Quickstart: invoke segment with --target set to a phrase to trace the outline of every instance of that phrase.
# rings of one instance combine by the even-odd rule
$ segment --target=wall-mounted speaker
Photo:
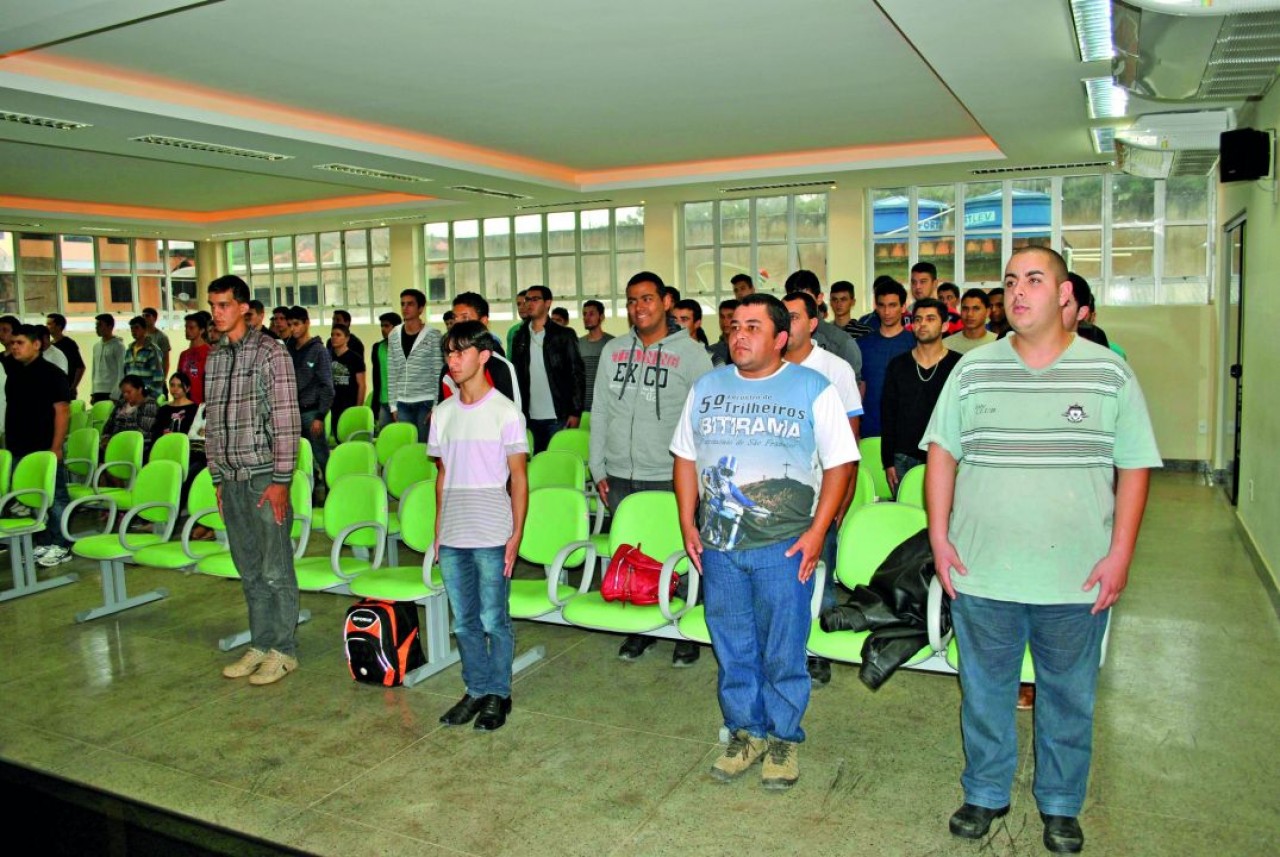
[[[1249,181],[1267,177],[1271,174],[1272,151],[1272,139],[1270,133],[1253,129],[1244,128],[1223,132],[1220,136],[1220,148],[1219,169],[1221,182]]]

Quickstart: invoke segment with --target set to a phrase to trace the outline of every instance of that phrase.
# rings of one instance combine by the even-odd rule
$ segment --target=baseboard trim
[[[1236,518],[1236,525],[1246,551],[1275,612],[1280,620],[1280,587],[1277,582],[1277,578],[1259,549],[1249,529],[1237,513]]]

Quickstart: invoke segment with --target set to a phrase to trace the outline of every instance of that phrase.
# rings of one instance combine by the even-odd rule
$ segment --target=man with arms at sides
[[[705,374],[691,390],[671,445],[681,528],[690,563],[705,577],[705,616],[719,664],[717,696],[731,741],[710,772],[720,782],[736,779],[763,757],[762,784],[769,789],[789,789],[799,778],[798,745],[806,738],[801,725],[812,687],[805,663],[815,571],[827,530],[844,498],[858,449],[836,388],[817,372],[782,361],[790,322],[785,305],[770,295],[751,295],[735,311],[731,344],[735,366]]]
[[[439,379],[443,370],[442,339],[439,330],[425,326],[422,316],[426,306],[426,295],[417,289],[406,289],[400,295],[401,312],[404,321],[389,334],[387,344],[388,403],[394,421],[411,423],[417,426],[419,442],[426,442],[431,412],[437,397]]]
[[[186,377],[188,384],[188,397],[197,404],[204,403],[204,386],[206,367],[210,346],[206,339],[208,321],[202,313],[191,313],[184,318],[185,336],[190,346],[179,355],[177,370]]]
[[[510,400],[520,409],[522,403],[514,367],[503,355],[500,342],[490,331],[490,341],[485,350],[490,352],[483,369],[487,383],[499,393]],[[467,321],[481,322],[487,332],[489,320],[489,304],[484,297],[474,292],[464,292],[454,298],[453,309],[455,324]],[[457,385],[447,368],[442,380],[442,395],[448,397],[457,394]]]
[[[1077,818],[1084,801],[1092,753],[1093,710],[1101,647],[1110,609],[1125,587],[1146,500],[1150,468],[1162,465],[1141,391],[1130,368],[1111,352],[1067,332],[1061,314],[1072,293],[1064,261],[1050,248],[1027,247],[1014,252],[1005,268],[1006,308],[1016,334],[965,355],[947,382],[920,446],[928,450],[926,489],[930,539],[938,578],[949,596],[957,643],[962,697],[961,723],[966,762],[962,779],[964,803],[949,821],[952,834],[971,840],[985,836],[993,819],[1006,815],[1018,756],[1014,709],[1024,651],[1029,643],[1037,680],[1033,793],[1042,817],[1044,845],[1052,852],[1080,852],[1084,838]]]
[[[992,332],[996,334],[997,338],[1003,338],[1010,330],[1006,317],[1004,301],[1004,291],[1001,286],[988,290],[989,308],[989,319],[987,327]]]
[[[517,406],[489,385],[484,368],[494,339],[481,322],[460,320],[455,309],[455,322],[444,341],[448,372],[459,393],[441,402],[431,423],[428,451],[437,461],[437,555],[454,619],[452,628],[461,656],[465,696],[439,719],[445,725],[458,726],[475,719],[475,729],[489,732],[502,727],[510,710],[514,636],[508,608],[509,585],[523,531],[528,503],[526,464],[528,450],[523,417]]]
[[[519,329],[527,323],[529,308],[526,302],[528,289],[522,289],[517,294],[515,299],[516,307],[516,319],[508,330],[506,336],[506,353],[513,353],[514,338]]]
[[[125,346],[123,341],[113,333],[115,321],[110,313],[102,313],[95,317],[95,331],[99,339],[94,345],[92,354],[93,366],[93,374],[90,404],[109,399],[119,399],[119,383],[123,376],[123,365],[125,357]]]
[[[855,286],[845,279],[834,283],[830,286],[828,299],[833,315],[833,325],[843,330],[856,340],[860,339],[870,333],[872,329],[868,325],[864,324],[852,315],[856,302]]]
[[[67,323],[66,317],[59,313],[52,313],[47,316],[46,324],[51,340],[52,346],[60,350],[66,360],[72,399],[77,398],[77,388],[85,373],[86,368],[78,344],[65,334]]]
[[[727,299],[720,302],[718,309],[718,318],[721,335],[717,342],[710,346],[708,350],[712,360],[713,366],[731,365],[732,361],[728,341],[728,337],[732,322],[733,314],[739,303],[736,299]]]
[[[53,346],[49,329],[45,326],[36,326],[40,329],[38,334],[40,341],[42,358],[56,366],[70,378],[70,370],[67,357],[64,352]]]
[[[957,353],[964,354],[979,346],[996,341],[997,335],[986,328],[991,300],[987,293],[979,288],[971,288],[965,292],[960,305],[962,328],[960,332],[945,336],[943,342],[947,348]]]
[[[146,336],[152,343],[159,353],[161,370],[160,379],[160,387],[153,394],[159,396],[167,383],[171,350],[171,344],[167,335],[157,327],[158,313],[156,309],[151,307],[145,307],[141,313],[144,320]]]
[[[125,356],[122,366],[122,375],[135,375],[143,380],[149,395],[155,398],[163,394],[167,384],[160,352],[153,339],[146,332],[147,319],[142,316],[137,316],[129,321],[130,330],[133,340],[132,344],[126,347]]]
[[[536,285],[528,288],[526,295],[527,321],[515,334],[511,361],[516,369],[519,388],[528,427],[533,434],[536,453],[545,450],[551,437],[562,428],[576,428],[579,424],[585,392],[584,368],[577,346],[577,338],[571,330],[549,321],[552,294],[548,286]]]
[[[350,345],[351,337],[348,326],[338,323],[331,328],[330,353],[332,365],[334,393],[332,411],[330,422],[334,439],[338,440],[339,422],[343,412],[351,407],[364,404],[366,390],[366,369],[363,355],[355,351]]]
[[[837,390],[855,440],[859,438],[862,403],[855,377],[847,363],[813,343],[812,335],[818,324],[816,304],[808,293],[800,291],[788,295],[784,300],[790,319],[789,337],[783,357],[787,362],[807,367],[822,374]],[[852,499],[856,484],[857,465],[855,462],[844,498],[827,532],[822,557],[827,572],[821,607],[823,611],[835,607],[837,603],[834,575],[839,528]],[[824,658],[810,656],[807,661],[808,671],[815,686],[825,686],[831,679],[830,661]]]
[[[219,338],[206,363],[206,457],[225,523],[229,548],[240,575],[247,604],[251,636],[250,647],[239,660],[223,669],[225,678],[247,678],[254,686],[275,683],[297,667],[295,632],[300,607],[290,536],[292,521],[289,492],[302,432],[292,360],[281,343],[246,322],[250,296],[248,284],[232,274],[214,280],[208,287],[210,309]]]
[[[860,386],[863,382],[863,360],[859,346],[849,334],[834,325],[819,318],[812,338],[823,349],[846,361],[853,370]],[[808,293],[818,307],[822,304],[823,298],[818,278],[813,272],[801,269],[793,273],[787,278],[784,289],[785,293],[789,295],[798,291]]]
[[[744,273],[740,273],[732,277],[730,282],[734,295],[735,300],[740,301],[746,296],[755,293],[755,289],[752,277]]]
[[[348,348],[357,354],[363,359],[366,355],[365,344],[350,329],[352,325],[352,316],[346,309],[335,309],[332,314],[331,323],[331,328],[341,324],[348,328]],[[332,340],[326,342],[326,346],[331,352],[334,350]]]
[[[378,316],[382,337],[373,347],[371,360],[372,382],[372,403],[376,413],[379,430],[393,421],[388,401],[387,364],[388,360],[387,342],[391,331],[402,322],[401,316],[393,312],[387,312]]]
[[[914,337],[906,331],[902,321],[906,292],[902,285],[891,279],[877,281],[875,288],[876,312],[879,322],[871,334],[863,338],[859,343],[864,359],[864,383],[862,437],[875,437],[881,434],[880,406],[885,375],[889,362],[898,355],[910,351],[915,345]]]
[[[694,382],[713,368],[704,348],[681,329],[669,333],[661,296],[663,284],[658,274],[642,271],[631,277],[626,288],[627,310],[632,330],[612,341],[602,357],[593,395],[589,466],[600,497],[615,514],[622,501],[633,493],[648,490],[673,491],[670,445],[686,398]],[[619,651],[620,660],[634,661],[656,642],[656,638],[640,635],[628,636]],[[673,666],[689,666],[698,660],[700,649],[694,642],[678,641],[673,656]]]
[[[895,496],[902,477],[912,468],[925,463],[920,450],[920,441],[945,382],[962,356],[947,348],[942,337],[943,319],[946,313],[945,304],[938,300],[925,298],[917,302],[915,320],[912,332],[916,344],[911,351],[894,357],[887,366],[881,402],[882,439],[881,460],[888,483]]]
[[[907,306],[904,316],[904,325],[909,329],[911,324],[915,301],[925,298],[936,298],[938,282],[936,266],[929,262],[917,262],[911,266],[909,282],[911,294],[911,304]]]
[[[585,302],[582,308],[582,319],[587,333],[578,339],[578,346],[584,368],[584,410],[590,410],[592,406],[595,380],[601,357],[608,344],[614,337],[603,330],[602,324],[605,313],[605,308],[602,302],[593,299]]]
[[[291,338],[288,352],[291,357],[302,433],[311,445],[315,471],[315,484],[318,490],[324,486],[325,473],[329,456],[329,447],[324,427],[325,418],[332,408],[334,395],[331,358],[318,337],[311,336],[309,314],[303,306],[292,306],[289,311]],[[247,321],[249,328],[261,332],[260,328]]]

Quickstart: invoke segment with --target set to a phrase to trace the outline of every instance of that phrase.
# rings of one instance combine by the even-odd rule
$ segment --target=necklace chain
[[[915,366],[917,376],[921,382],[926,384],[930,382],[936,374],[942,361],[941,359],[934,363],[927,378],[921,370],[921,365],[913,354],[913,362]]]

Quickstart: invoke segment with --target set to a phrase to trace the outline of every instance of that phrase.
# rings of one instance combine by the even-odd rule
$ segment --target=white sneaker
[[[54,545],[49,547],[43,556],[39,557],[37,561],[42,567],[50,568],[71,561],[74,557],[69,549]]]

